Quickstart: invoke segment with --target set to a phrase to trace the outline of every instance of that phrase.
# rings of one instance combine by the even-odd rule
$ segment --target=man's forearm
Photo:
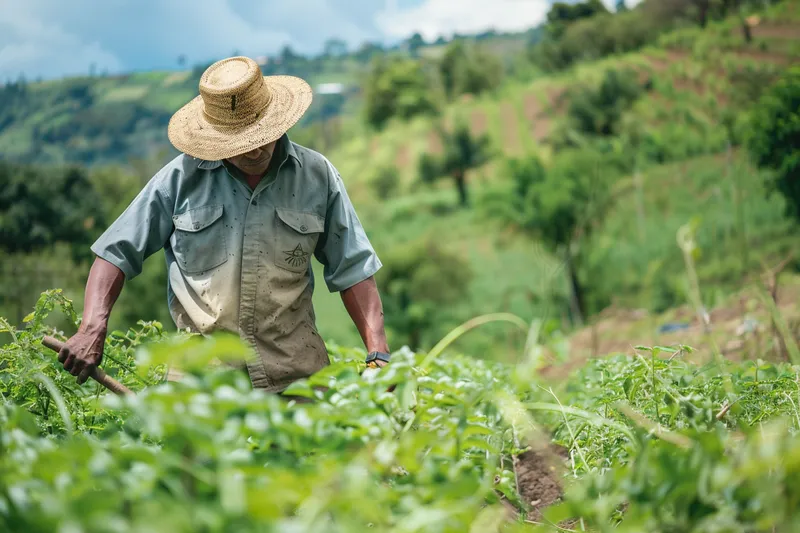
[[[124,273],[118,267],[98,257],[91,268],[85,291],[83,319],[81,323],[80,330],[87,333],[91,332],[96,333],[107,331],[108,322],[112,309],[120,294],[124,284],[125,278]]]
[[[341,295],[344,305],[357,328],[368,352],[379,352],[390,353],[385,333],[383,311],[380,296],[374,278],[371,277],[342,292]]]

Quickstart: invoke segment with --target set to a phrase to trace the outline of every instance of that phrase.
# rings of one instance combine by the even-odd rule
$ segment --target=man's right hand
[[[66,342],[58,357],[64,368],[77,378],[78,384],[83,384],[102,360],[104,344],[107,332],[109,315],[122,289],[125,279],[122,270],[101,258],[97,258],[90,271],[85,293],[83,321],[77,333]]]
[[[100,328],[95,330],[79,331],[66,342],[58,357],[59,362],[63,363],[63,367],[77,378],[78,385],[83,384],[102,361],[106,333],[105,329]]]

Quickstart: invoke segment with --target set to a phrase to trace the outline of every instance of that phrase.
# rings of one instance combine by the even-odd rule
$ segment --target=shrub
[[[385,310],[385,315],[388,327],[413,349],[419,349],[425,340],[425,333],[431,330],[443,308],[453,304],[466,295],[472,275],[467,260],[448,250],[437,240],[430,238],[392,247],[383,258],[384,267],[377,275]]]
[[[408,119],[417,115],[437,113],[438,107],[437,102],[433,94],[433,85],[427,73],[423,68],[421,63],[414,59],[396,58],[381,58],[375,61],[366,83],[365,92],[365,109],[367,121],[376,128],[382,128],[392,118]]]
[[[375,175],[370,183],[375,193],[380,199],[385,200],[398,190],[400,178],[398,170],[394,165],[388,165],[379,168],[376,172]]]
[[[618,133],[618,126],[623,114],[641,94],[641,90],[634,72],[627,70],[616,70],[612,69],[605,72],[603,79],[597,87],[586,86],[577,88],[570,93],[569,116],[574,126],[578,131],[589,134],[608,136]]]
[[[787,212],[800,222],[800,67],[793,67],[761,98],[753,114],[749,149],[757,165],[772,170],[774,174],[774,187],[786,198]]]

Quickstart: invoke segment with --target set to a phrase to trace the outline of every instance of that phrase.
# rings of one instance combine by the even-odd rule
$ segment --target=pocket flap
[[[276,208],[277,215],[282,221],[296,231],[302,234],[316,233],[320,233],[324,231],[324,218],[314,213],[297,211],[280,208]]]
[[[191,209],[181,214],[173,216],[173,222],[176,229],[189,232],[198,232],[209,226],[221,217],[223,213],[223,205],[209,205]]]

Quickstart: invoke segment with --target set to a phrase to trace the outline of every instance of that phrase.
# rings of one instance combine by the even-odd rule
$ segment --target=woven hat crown
[[[268,107],[272,99],[272,94],[262,75],[260,68],[256,62],[246,57],[232,57],[213,64],[202,75],[199,85],[199,91],[203,101],[203,114],[210,125],[219,128],[239,128],[255,123]]]
[[[199,94],[173,114],[168,127],[168,136],[173,146],[185,154],[201,159],[212,161],[233,157],[276,141],[298,122],[309,107],[313,98],[311,87],[301,78],[285,75],[263,76],[257,63],[250,58],[239,56],[217,61],[203,73],[199,85]]]

